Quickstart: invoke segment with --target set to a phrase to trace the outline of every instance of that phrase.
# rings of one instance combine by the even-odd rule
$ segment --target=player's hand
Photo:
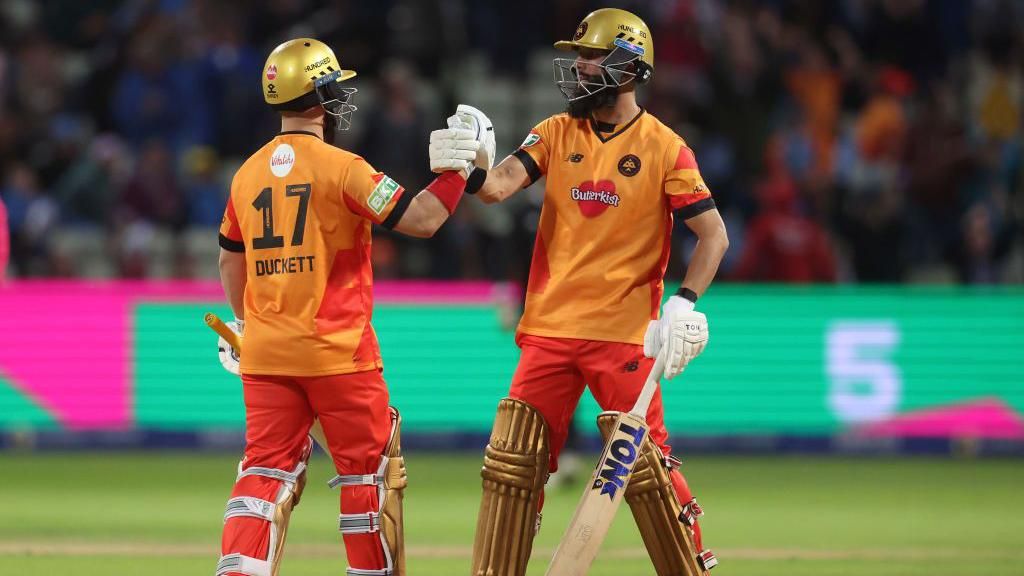
[[[476,138],[480,146],[474,161],[475,166],[489,171],[493,166],[496,150],[495,136],[492,122],[480,109],[464,104],[459,104],[456,113],[452,118],[456,118],[467,125],[476,132]]]
[[[220,361],[223,367],[229,372],[236,375],[240,375],[240,358],[238,352],[222,337],[218,337],[218,353]],[[244,327],[244,321],[236,318],[234,321],[225,322],[226,326],[241,337]]]
[[[706,316],[702,313],[695,311],[693,303],[679,296],[671,296],[663,307],[661,319],[649,323],[644,339],[644,355],[653,359],[665,346],[665,378],[671,379],[683,372],[688,363],[701,353],[706,346],[709,336]]]
[[[428,152],[431,170],[436,173],[455,170],[461,172],[463,177],[467,177],[473,168],[473,162],[476,158],[481,143],[476,139],[476,132],[467,124],[453,117],[448,119],[448,128],[431,131]]]

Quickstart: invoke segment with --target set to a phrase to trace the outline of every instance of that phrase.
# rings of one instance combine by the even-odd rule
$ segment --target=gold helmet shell
[[[603,8],[592,12],[585,17],[575,31],[572,40],[555,42],[554,47],[559,50],[578,50],[582,48],[610,51],[620,47],[639,55],[639,60],[652,70],[654,66],[654,50],[652,36],[649,28],[643,20],[634,14],[624,10],[613,8]]]
[[[301,111],[321,103],[315,91],[326,82],[342,82],[356,76],[356,71],[343,69],[332,49],[323,42],[310,38],[297,38],[285,42],[276,47],[267,58],[262,75],[262,88],[265,102],[276,109]]]

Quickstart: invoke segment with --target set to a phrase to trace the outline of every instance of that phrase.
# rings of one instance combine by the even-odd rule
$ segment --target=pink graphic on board
[[[125,293],[117,287],[72,283],[19,282],[0,287],[0,322],[3,344],[0,348],[0,370],[5,378],[64,426],[71,428],[121,428],[130,425],[127,367],[128,337]],[[88,341],[82,341],[82,334],[88,334]],[[67,325],[72,318],[76,325]]]
[[[921,437],[946,438],[1024,439],[1024,418],[1002,400],[995,398],[984,398],[977,401],[921,410],[902,414],[885,421],[871,424],[858,428],[858,432],[870,437]]]
[[[0,285],[0,374],[56,420],[61,426],[73,429],[121,429],[131,427],[135,419],[130,409],[134,399],[130,355],[133,351],[131,322],[133,306],[140,301],[161,302],[223,302],[223,292],[217,282],[165,281],[65,281],[29,280]]]
[[[124,429],[134,425],[131,362],[134,306],[141,302],[204,302],[212,305],[223,304],[224,295],[217,281],[64,281],[30,280],[13,282],[0,286],[0,376],[52,417],[63,427],[74,429]],[[396,304],[490,303],[495,297],[497,285],[485,282],[380,282],[373,287],[377,302]]]

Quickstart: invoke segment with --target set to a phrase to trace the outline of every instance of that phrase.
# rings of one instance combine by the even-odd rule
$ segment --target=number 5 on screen
[[[899,405],[902,393],[902,373],[892,358],[901,340],[901,335],[897,324],[891,321],[879,320],[862,321],[852,320],[833,321],[828,327],[826,334],[826,371],[829,381],[828,404],[834,416],[840,421],[846,423],[857,423],[883,419],[895,413]]]

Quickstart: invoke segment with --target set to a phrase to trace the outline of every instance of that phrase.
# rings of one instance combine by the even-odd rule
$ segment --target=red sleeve
[[[233,203],[233,198],[229,196],[220,228],[219,239],[220,246],[226,250],[234,252],[245,252],[245,247],[244,242]]]
[[[342,198],[346,205],[352,212],[377,224],[383,223],[395,208],[406,191],[396,181],[384,174],[375,170],[371,165],[362,158],[356,158],[349,164],[348,169],[342,181]]]
[[[710,191],[704,182],[700,173],[694,153],[684,142],[678,141],[676,145],[670,148],[669,168],[666,174],[664,186],[664,192],[668,198],[670,208],[674,211],[680,211],[680,217],[684,220],[695,216],[707,210],[715,207]]]

